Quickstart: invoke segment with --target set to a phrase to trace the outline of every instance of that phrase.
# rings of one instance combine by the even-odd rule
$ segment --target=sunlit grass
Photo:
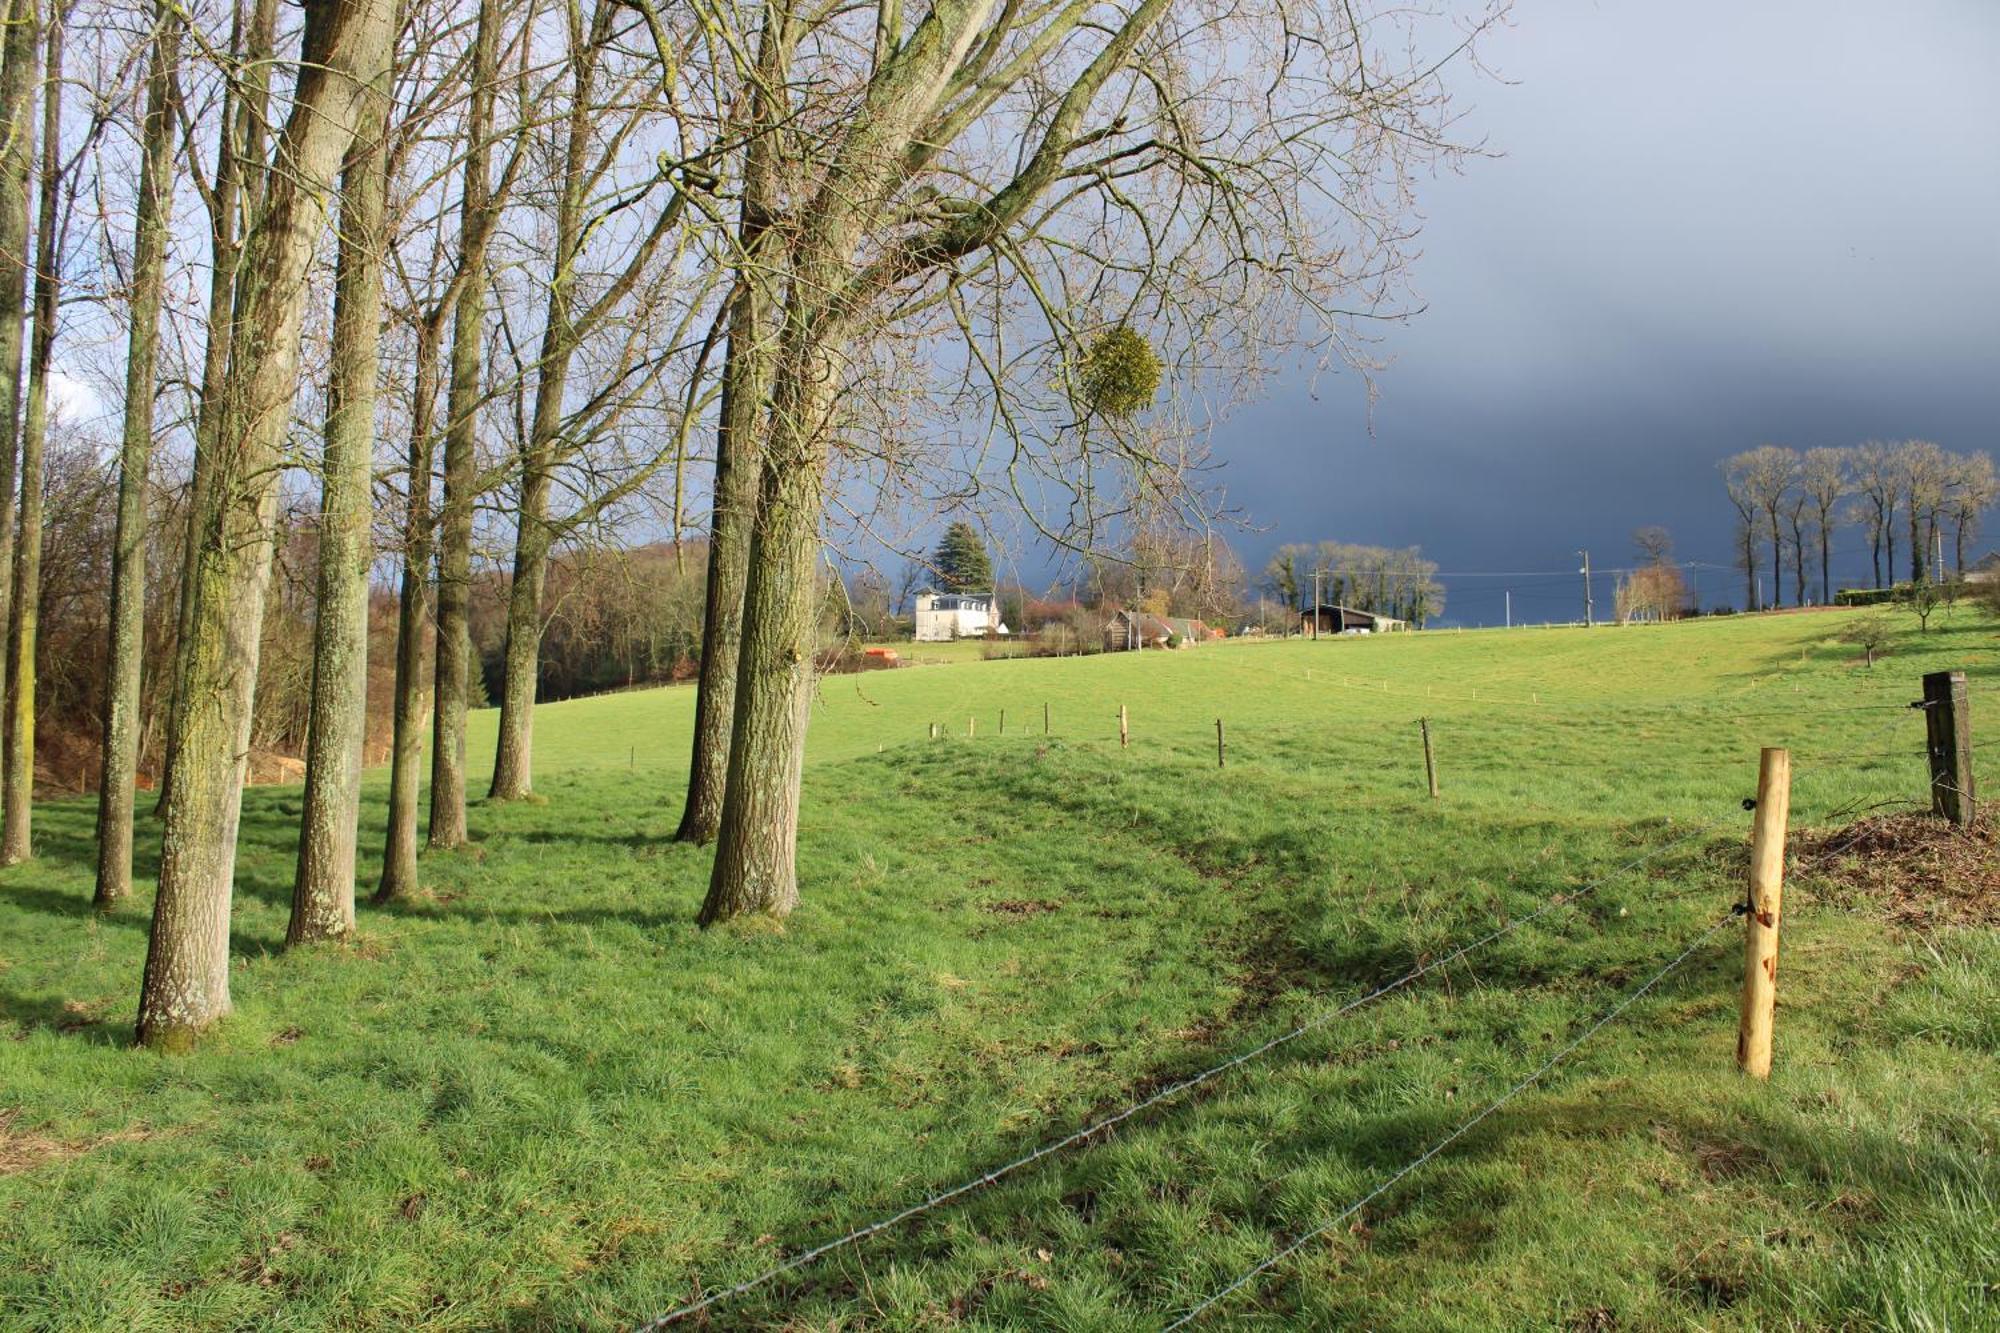
[[[89,804],[49,806],[36,863],[0,873],[0,1303],[0,1324],[25,1328],[622,1327],[918,1199],[1405,970],[1694,829],[1708,831],[1470,958],[1058,1158],[710,1313],[721,1327],[1153,1328],[1350,1203],[1522,1076],[1724,913],[1734,898],[1759,745],[1795,748],[1799,821],[1923,793],[1917,676],[1950,665],[2000,686],[1990,622],[1905,638],[1870,672],[1836,638],[1842,617],[1805,614],[1643,630],[1442,633],[1308,644],[1213,644],[1177,653],[994,662],[826,679],[814,718],[801,849],[804,908],[783,927],[693,928],[708,857],[673,843],[694,696],[686,688],[622,694],[537,710],[537,804],[474,808],[475,848],[423,862],[429,902],[364,916],[354,949],[282,955],[298,791],[250,792],[236,906],[235,1015],[197,1056],[171,1061],[129,1049],[147,902],[103,921],[89,914]],[[1394,1328],[1976,1327],[1992,1318],[2000,1066],[1993,931],[1903,935],[1867,912],[1819,905],[1808,878],[1789,896],[1775,1079],[1749,1087],[1732,1070],[1738,938],[1733,931],[1439,1160],[1214,1313],[1216,1324]],[[1444,799],[1426,800],[1416,717],[1434,718]],[[472,769],[487,762],[493,715],[478,715]],[[1229,767],[1215,768],[1215,718],[1226,724]]]

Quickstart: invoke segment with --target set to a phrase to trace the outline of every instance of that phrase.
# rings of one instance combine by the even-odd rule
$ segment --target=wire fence
[[[1115,1128],[1262,1059],[1583,900],[1601,888],[1711,834],[1732,821],[1734,815],[1717,815],[1633,856],[1571,890],[1554,893],[1535,910],[1502,923],[1435,957],[1423,957],[1401,974],[1337,1004],[1326,996],[1317,1010],[1285,1030],[1195,1072],[1166,1082],[1141,1098],[1048,1140],[990,1169],[933,1192],[907,1206],[818,1243],[730,1285],[691,1300],[640,1326],[641,1332],[662,1329],[758,1291],[835,1254],[965,1198],[1070,1149],[1101,1138]],[[1744,908],[1740,905],[1693,938],[1634,989],[1622,996],[1561,1048],[1466,1120],[1326,1221],[1302,1233],[1194,1305],[1168,1317],[1167,1330],[1186,1327],[1388,1193],[1547,1076],[1599,1032],[1625,1014],[1718,935]],[[1858,768],[1883,760],[1924,759],[1929,745],[1899,747],[1890,740],[1921,718],[1921,705],[1906,700],[1826,708],[1814,705],[1813,713],[1896,713],[1880,727],[1867,729],[1844,749],[1800,756],[1791,778],[1812,782],[1823,776],[1849,781]],[[1924,801],[1876,794],[1829,806],[1820,818],[1838,817]],[[1826,842],[1810,860],[1787,855],[1793,875],[1817,869],[1843,854],[1847,847],[1837,838]],[[1715,890],[1704,881],[1649,897],[1663,903]],[[1411,721],[1382,722],[1379,735],[1407,737]],[[1521,702],[1471,694],[1466,700],[1492,706],[1521,707]],[[1754,712],[1706,715],[1720,722],[1763,715]],[[1537,711],[1574,712],[1531,700],[1526,706]],[[1525,762],[1516,749],[1503,756],[1511,766]],[[1714,759],[1741,768],[1742,756]],[[1675,765],[1703,760],[1682,755]],[[1218,726],[1217,762],[1223,758]]]
[[[1223,1287],[1166,1324],[1166,1333],[1191,1325],[1211,1309],[1295,1255],[1308,1244],[1342,1224],[1436,1158],[1520,1094],[1541,1081],[1552,1070],[1669,976],[1733,921],[1733,913],[1718,920],[1645,981],[1614,1004],[1571,1041],[1427,1149],[1327,1221],[1303,1233]]]
[[[1507,922],[1439,957],[1424,960],[1394,979],[1332,1009],[1322,1011],[1287,1030],[1229,1058],[1163,1086],[1147,1096],[981,1174],[937,1192],[897,1212],[848,1231],[728,1287],[685,1304],[639,1327],[642,1333],[660,1329],[757,1290],[816,1261],[985,1188],[1032,1165],[1100,1135],[1146,1111],[1190,1092],[1394,993],[1562,909],[1574,905],[1608,883],[1705,836],[1730,821],[1722,816],[1630,859],[1572,891],[1557,894],[1535,911]]]

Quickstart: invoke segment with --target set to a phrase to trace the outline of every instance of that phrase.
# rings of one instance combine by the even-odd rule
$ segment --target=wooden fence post
[[[1970,826],[1975,815],[1975,790],[1973,773],[1969,700],[1965,673],[1961,670],[1928,673],[1923,677],[1924,701],[1933,811],[1960,827]]]
[[[1427,781],[1430,799],[1435,800],[1439,798],[1439,789],[1434,757],[1429,718],[1424,716],[1420,721]]]
[[[1789,751],[1781,748],[1764,748],[1761,753],[1750,866],[1744,972],[1740,1005],[1737,1062],[1742,1072],[1759,1079],[1768,1078],[1771,1067],[1784,862],[1790,791]]]
[[[1050,719],[1049,704],[1045,701],[1043,710],[1044,714],[1044,732],[1046,736],[1050,731]]]
[[[1005,730],[1005,708],[999,710],[998,729],[999,734],[1004,736]]]
[[[1222,719],[1218,717],[1216,721],[1216,736],[1218,769],[1225,766],[1225,751],[1224,724]]]
[[[1119,711],[1119,729],[1121,748],[1129,748],[1129,732],[1126,706],[1121,703]]]

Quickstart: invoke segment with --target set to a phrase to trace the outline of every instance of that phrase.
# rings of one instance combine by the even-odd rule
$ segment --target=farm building
[[[1316,608],[1306,608],[1300,612],[1300,632],[1311,634],[1337,634],[1382,633],[1407,629],[1408,625],[1406,621],[1379,614],[1338,605],[1322,605]]]
[[[993,593],[939,593],[925,590],[915,598],[914,637],[917,642],[945,642],[964,637],[983,637],[989,634],[1006,635],[1010,631],[1000,618],[997,599]]]
[[[1211,630],[1200,620],[1156,616],[1142,611],[1119,609],[1106,623],[1103,630],[1105,651],[1124,651],[1149,648],[1190,647],[1211,636]]]

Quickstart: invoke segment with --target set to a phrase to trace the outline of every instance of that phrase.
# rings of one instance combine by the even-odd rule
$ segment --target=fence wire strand
[[[1478,1112],[1330,1220],[1306,1232],[1167,1324],[1165,1333],[1187,1327],[1212,1308],[1344,1222],[1438,1156],[1522,1092],[1534,1085],[1555,1067],[1672,973],[1735,920],[1727,915],[1706,930],[1649,979],[1600,1016],[1589,1027]]]
[[[1400,976],[1334,1009],[1317,1014],[1283,1033],[1190,1076],[1168,1084],[1139,1101],[986,1172],[933,1195],[894,1214],[838,1236],[729,1287],[683,1305],[638,1327],[637,1333],[650,1333],[760,1288],[827,1255],[850,1246],[981,1189],[1035,1163],[1096,1136],[1160,1104],[1224,1075],[1397,991],[1590,894],[1607,883],[1709,833],[1727,823],[1726,817],[1716,819],[1627,861],[1573,891],[1561,893],[1530,914],[1508,922],[1441,957],[1425,961]]]

